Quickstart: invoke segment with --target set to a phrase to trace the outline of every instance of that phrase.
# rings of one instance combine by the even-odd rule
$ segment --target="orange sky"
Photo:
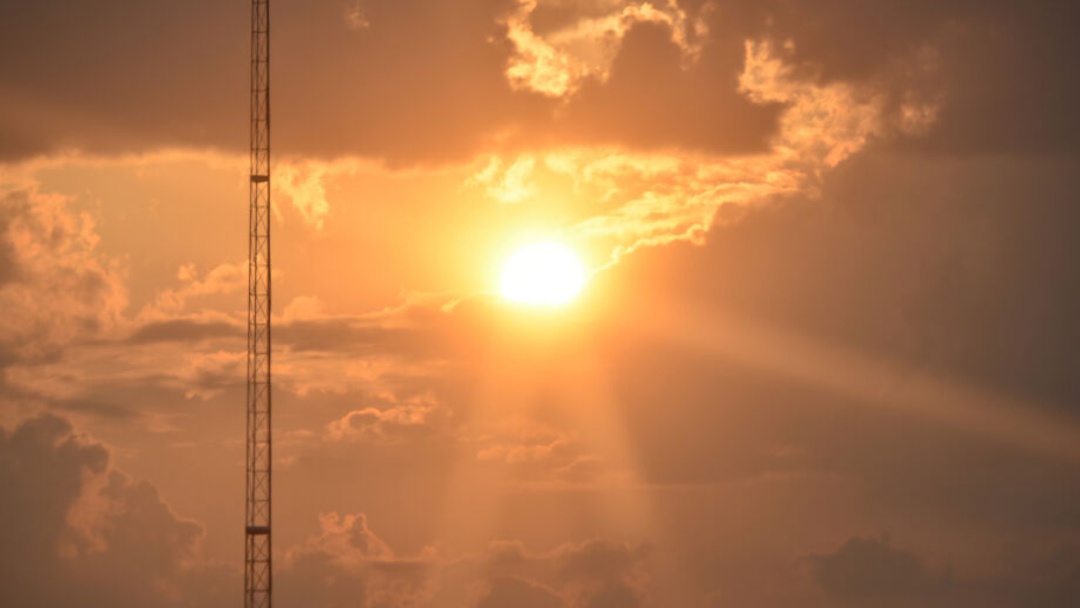
[[[487,608],[1066,606],[1080,600],[1080,428],[1075,270],[1080,128],[1074,10],[1054,3],[681,0],[317,0],[274,4],[274,462],[275,602],[280,606]],[[247,6],[199,0],[175,4],[0,1],[0,537],[0,606],[233,606],[241,598],[247,209]],[[535,241],[559,241],[577,252],[590,278],[578,299],[552,310],[513,304],[498,293],[501,267],[517,248]]]

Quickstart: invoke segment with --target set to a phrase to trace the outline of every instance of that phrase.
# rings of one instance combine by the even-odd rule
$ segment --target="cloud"
[[[588,140],[591,145],[658,146],[745,152],[760,149],[773,130],[776,107],[766,111],[738,98],[735,81],[746,39],[790,48],[793,67],[822,83],[872,86],[887,97],[897,116],[919,117],[920,99],[943,99],[941,118],[919,147],[959,154],[1075,154],[1079,122],[1071,118],[1080,87],[1067,58],[1075,55],[1077,42],[1066,25],[1076,13],[1071,5],[919,1],[891,6],[836,0],[812,6],[780,1],[604,0],[571,3],[549,0],[487,0],[463,6],[451,0],[431,0],[407,7],[388,0],[349,2],[322,0],[289,7],[274,24],[282,49],[275,54],[275,145],[288,154],[326,159],[347,156],[385,159],[396,166],[465,161],[488,147],[516,139],[527,147],[563,146]],[[12,160],[77,148],[111,155],[173,147],[246,151],[247,12],[202,0],[178,6],[129,8],[112,1],[91,12],[70,1],[49,9],[29,5],[11,13],[0,27],[0,37],[22,52],[6,54],[0,69],[0,158]],[[139,32],[152,32],[158,44],[147,49]],[[185,34],[201,23],[204,36],[196,42]],[[319,206],[306,205],[315,223]]]
[[[87,214],[78,214],[70,210],[68,200],[56,195],[45,195],[32,190],[0,191],[0,306],[4,311],[0,324],[0,366],[5,363],[42,361],[57,356],[64,347],[76,341],[95,337],[116,325],[126,304],[126,292],[119,266],[97,250],[99,238],[92,220]]]
[[[138,313],[141,318],[148,320],[176,317],[186,311],[189,300],[236,293],[246,288],[248,277],[248,265],[247,260],[233,263],[222,263],[211,269],[202,277],[195,263],[189,263],[179,266],[176,279],[182,283],[180,287],[166,289],[160,292],[155,301]]]
[[[619,582],[606,585],[602,587],[587,599],[584,605],[587,608],[635,608],[645,605],[638,591],[623,583]]]
[[[237,325],[223,321],[204,321],[189,319],[174,319],[147,323],[139,326],[127,339],[130,343],[141,344],[168,342],[198,342],[204,340],[223,338],[238,338],[243,336],[243,329]]]
[[[1080,80],[1062,61],[1076,52],[1077,42],[1060,20],[1076,17],[1076,8],[1072,5],[992,3],[973,3],[960,0],[881,7],[841,0],[826,8],[824,27],[810,25],[824,10],[787,3],[772,10],[775,31],[795,40],[796,62],[827,79],[887,83],[886,76],[895,75],[895,59],[920,47],[933,49],[937,65],[922,84],[936,89],[944,101],[937,127],[924,139],[912,141],[914,148],[967,156],[1002,154],[1028,155],[1075,154],[1079,124],[1065,108],[1080,98]]]
[[[649,547],[615,543],[597,539],[593,539],[577,545],[568,545],[555,554],[558,559],[560,576],[570,581],[589,580],[627,579],[636,577],[649,553]]]
[[[376,355],[398,355],[421,356],[426,352],[438,352],[437,345],[424,343],[422,338],[415,329],[408,327],[396,327],[392,325],[382,325],[379,320],[370,317],[344,318],[323,317],[318,319],[307,319],[284,323],[276,328],[275,337],[279,343],[295,352],[335,352]]]
[[[531,552],[518,542],[493,542],[485,551],[453,557],[443,556],[431,564],[429,586],[431,593],[425,605],[440,608],[458,608],[462,606],[474,606],[478,608],[564,608],[613,607],[626,608],[643,605],[648,590],[619,568],[602,568],[570,574],[563,567],[582,550],[590,551],[593,546],[605,546],[616,552],[622,548],[632,552],[638,550],[629,546],[593,538],[581,544],[569,543],[558,546],[547,552]],[[645,563],[638,563],[631,568],[646,568]]]
[[[72,413],[84,413],[116,421],[128,421],[137,417],[138,413],[134,408],[120,403],[90,398],[72,398],[56,400],[51,404],[53,408]]]
[[[515,11],[505,17],[507,37],[514,47],[514,54],[510,57],[505,76],[512,87],[536,92],[550,97],[561,98],[573,95],[586,79],[594,78],[602,82],[610,77],[611,68],[623,40],[635,25],[641,23],[657,23],[666,27],[669,39],[690,59],[700,50],[689,43],[686,14],[675,1],[652,3],[627,0],[611,2],[589,2],[577,7],[580,17],[558,29],[538,34],[533,29],[532,17],[541,3],[536,0],[519,0]]]
[[[437,556],[431,549],[413,558],[398,558],[386,544],[369,529],[366,517],[362,514],[346,514],[328,513],[320,517],[320,533],[286,552],[283,567],[275,588],[284,603],[301,602],[318,605],[337,605],[341,603],[369,608],[406,608],[420,606],[431,593],[428,581],[428,571],[434,567]]]
[[[955,575],[949,567],[936,572],[926,567],[922,559],[911,553],[895,548],[887,540],[852,537],[833,553],[809,557],[811,576],[826,594],[843,605],[862,605],[908,607],[927,606],[991,606],[1004,608],[1064,606],[1080,600],[1080,552],[1074,544],[1056,544],[1034,548],[1011,547],[1003,553],[1002,562],[992,573]]]
[[[520,484],[524,487],[575,484],[587,485],[614,479],[619,471],[594,451],[572,432],[557,429],[527,416],[517,419],[506,417],[500,424],[491,427],[465,427],[459,440],[475,449],[475,458],[480,464],[502,468],[512,484]]]
[[[501,559],[508,565],[513,565],[515,561],[550,568],[554,576],[537,573],[538,580],[550,580],[561,595],[569,600],[568,605],[589,608],[630,608],[642,605],[648,596],[650,566],[649,561],[651,551],[648,546],[614,542],[603,539],[592,539],[579,543],[568,543],[544,554],[532,554],[518,548],[519,560],[507,560],[505,552]]]
[[[1017,606],[1027,606],[1045,608],[1070,604],[1080,600],[1080,546],[1075,543],[1062,543],[1033,550],[1014,549],[1006,558],[1009,571],[987,581],[975,583],[976,588],[983,587],[985,597],[1005,597]]]
[[[535,195],[536,187],[531,178],[535,165],[535,159],[524,155],[508,166],[504,168],[499,158],[493,157],[484,169],[472,176],[466,181],[466,185],[484,187],[489,197],[501,203],[518,203]]]
[[[381,402],[380,407],[367,407],[349,412],[342,418],[327,425],[327,437],[332,440],[365,441],[392,443],[420,439],[442,431],[446,424],[448,413],[430,394],[416,398],[404,403],[400,402],[391,394],[378,395],[377,400]]]
[[[326,182],[341,173],[355,172],[358,163],[346,161],[339,161],[333,164],[313,161],[304,162],[288,161],[276,163],[272,182],[276,192],[284,197],[299,213],[305,224],[318,231],[322,230],[326,219],[330,213],[330,204],[327,199]]]
[[[475,608],[561,608],[565,605],[562,599],[552,590],[534,582],[512,577],[502,577],[492,580],[486,593],[480,600]]]
[[[187,364],[183,369],[174,372],[180,381],[180,386],[186,387],[185,398],[198,398],[206,400],[219,395],[229,389],[237,389],[244,384],[246,376],[246,352],[220,350],[199,353],[189,356]]]
[[[828,593],[839,597],[856,598],[881,598],[896,597],[905,598],[938,593],[949,585],[948,575],[932,574],[915,556],[890,546],[887,540],[855,537],[846,542],[834,553],[809,557],[813,579]]]
[[[509,464],[520,464],[535,463],[551,459],[555,454],[566,450],[567,440],[559,438],[546,443],[519,445],[509,445],[499,444],[480,450],[477,455],[478,460],[504,461]]]
[[[547,552],[530,552],[519,542],[495,542],[482,552],[450,556],[428,546],[411,555],[399,555],[371,529],[366,515],[329,512],[320,516],[320,532],[286,551],[275,585],[284,603],[302,598],[319,605],[347,604],[366,607],[405,608],[413,606],[498,608],[525,607],[639,607],[647,596],[647,548],[598,539],[561,545]]]
[[[767,477],[776,486],[815,487],[791,492],[828,513],[824,526],[905,515],[912,526],[950,530],[938,545],[1013,536],[1065,534],[1074,524],[1075,465],[1023,454],[1058,437],[1072,455],[1065,425],[1018,446],[1013,432],[1048,427],[1002,424],[990,435],[936,427],[955,400],[908,400],[929,369],[987,396],[1017,392],[1033,419],[1075,403],[1075,295],[1064,260],[1073,259],[1070,185],[1077,169],[1065,162],[1049,173],[1004,161],[957,161],[952,154],[1069,153],[1071,77],[1049,78],[1073,45],[1044,19],[1072,23],[1061,12],[982,5],[978,14],[953,2],[886,6],[831,1],[784,12],[773,2],[679,3],[685,24],[633,16],[608,27],[611,3],[539,3],[522,24],[539,42],[587,66],[552,98],[525,80],[507,79],[506,68],[522,56],[498,20],[518,3],[358,2],[363,21],[306,39],[294,23],[340,22],[352,3],[288,7],[282,35],[292,88],[292,145],[306,154],[385,156],[390,163],[460,162],[482,149],[475,185],[504,203],[497,212],[565,219],[565,236],[601,262],[622,259],[625,289],[606,292],[616,268],[598,274],[595,295],[617,316],[632,308],[645,320],[679,313],[659,302],[663,297],[698,302],[710,321],[721,308],[754,316],[761,327],[878,361],[898,361],[898,371],[856,398],[818,392],[716,355],[741,333],[693,331],[698,349],[671,347],[637,336],[582,333],[610,367],[617,420],[663,523],[694,530],[694,541],[783,552],[784,516],[735,491]],[[496,305],[472,300],[450,307],[445,300],[371,315],[340,315],[342,301],[295,300],[280,318],[276,356],[285,438],[310,432],[305,447],[340,459],[333,509],[395,501],[394,480],[436,503],[456,450],[471,467],[505,467],[512,479],[568,479],[567,468],[600,466],[572,433],[478,432],[455,417],[485,398],[480,365],[516,365],[539,377],[543,367],[520,353],[534,347]],[[64,346],[104,333],[73,321],[108,309],[106,294],[82,312],[74,305],[45,324],[59,331],[20,352],[19,322],[0,350],[11,360],[45,362],[64,351],[71,359],[9,374],[59,394],[50,407],[96,416],[113,433],[136,436],[126,421],[130,412],[163,411],[188,414],[186,440],[236,442],[226,420],[243,383],[242,316],[194,312],[242,292],[244,272],[215,274],[213,260],[236,260],[235,250],[186,266],[160,315],[122,328],[129,341],[71,351]],[[585,577],[562,573],[553,553],[520,551],[518,566],[472,576],[470,602],[447,602],[454,608],[515,596],[578,606],[635,605],[650,593],[641,566],[609,565]],[[89,104],[81,121],[36,120],[72,111],[42,101],[55,94],[28,86],[30,101],[1,114],[20,131],[13,153],[79,139],[117,151],[164,141],[231,143],[207,120],[208,136],[171,115],[151,121],[156,131],[110,140],[140,119]],[[427,587],[407,578],[368,583],[378,568],[411,568],[411,557],[369,549],[369,527],[341,516],[312,548],[308,581],[334,599],[425,597]],[[1040,570],[1000,577],[998,597],[1017,605],[1068,605],[1076,566],[1064,556]],[[334,175],[298,161],[296,175],[276,181],[294,188],[299,212],[311,227],[341,227]],[[883,542],[874,549],[844,546],[811,562],[841,590],[840,565],[861,554],[879,573],[917,563],[907,581],[944,576],[920,557]],[[536,515],[552,504],[551,529],[565,525],[556,512],[571,499],[538,493],[514,499],[507,518],[538,527]],[[0,291],[42,281],[26,271],[19,248],[0,238]],[[767,567],[688,561],[702,576],[693,592],[752,570],[772,589]],[[380,472],[378,497],[348,487],[361,468],[407,451],[403,461]],[[65,284],[36,290],[25,311],[43,314],[74,292]],[[381,537],[417,539],[430,531],[403,512]],[[887,146],[946,154],[917,162],[864,150]],[[712,492],[738,507],[707,517],[690,509]],[[152,510],[153,500],[121,485],[107,501]],[[77,229],[63,228],[112,277],[123,277]],[[993,399],[971,399],[972,420],[994,424]],[[611,32],[611,49],[582,48],[583,32]],[[743,545],[701,527],[704,520],[739,531]],[[898,602],[947,601],[928,592],[890,597]],[[662,247],[624,259],[627,251],[682,241],[707,248]],[[352,576],[339,543],[361,547]],[[153,73],[130,92],[156,96]],[[329,293],[283,282],[283,294]],[[824,601],[859,603],[861,596],[835,594]],[[318,289],[349,289],[329,275]],[[55,69],[78,59],[56,51]],[[398,259],[381,263],[396,282]],[[977,584],[965,576],[948,594]],[[120,104],[126,88],[109,85]],[[563,541],[553,532],[542,549]],[[125,79],[120,69],[99,79]]]
[[[358,1],[346,10],[345,17],[346,22],[350,28],[357,29],[368,29],[371,25],[370,20],[365,16],[363,8],[363,2]]]
[[[4,56],[0,84],[0,158],[17,159],[75,148],[108,154],[153,150],[166,146],[223,149],[246,152],[249,12],[200,0],[179,6],[127,8],[113,1],[88,12],[73,2],[46,9],[28,6],[12,12],[0,27],[0,38],[23,50],[18,61]],[[487,41],[497,33],[496,17],[509,2],[475,2],[464,8],[457,2],[428,2],[417,10],[392,2],[365,2],[363,8],[334,0],[321,0],[275,13],[275,40],[284,44],[275,55],[275,148],[323,158],[358,153],[367,157],[418,160],[442,159],[472,149],[483,136],[501,123],[511,107],[521,107],[502,80],[500,47]],[[197,26],[204,34],[197,43],[186,34]],[[152,33],[157,43],[148,49],[141,33]],[[448,28],[445,13],[454,14],[454,25]],[[444,120],[449,107],[455,120]]]
[[[904,120],[896,119],[888,94],[875,84],[822,81],[798,70],[789,52],[765,39],[743,43],[741,70],[731,72],[739,87],[728,92],[745,106],[765,112],[760,128],[755,127],[740,155],[724,154],[714,145],[693,146],[679,135],[667,142],[633,141],[632,127],[613,126],[612,137],[585,137],[574,140],[578,145],[493,157],[469,182],[487,186],[490,194],[502,200],[567,196],[561,183],[569,182],[572,199],[580,201],[582,218],[562,231],[566,237],[590,249],[610,252],[612,262],[641,247],[684,241],[699,243],[717,220],[721,208],[754,205],[797,192],[817,193],[826,174],[872,142],[923,128],[936,114],[932,100],[909,99]],[[681,74],[674,55],[666,64],[648,68],[657,48],[670,44],[659,36],[651,24],[632,28],[613,68],[612,78],[593,93],[583,89],[581,96],[601,95],[605,88],[620,87],[621,78],[636,79],[615,97],[641,100],[659,94],[650,89],[641,98],[635,93],[664,74]],[[677,133],[662,122],[672,116],[694,127],[694,133],[709,132],[683,115],[669,112],[679,101],[672,99],[637,108],[629,121],[642,127],[650,136]],[[596,121],[582,113],[583,134],[608,116],[619,115],[619,102],[600,102]],[[626,70],[656,70],[655,74],[620,73],[620,57],[626,56]],[[572,103],[566,111],[570,117],[577,111]],[[655,91],[671,90],[664,86],[654,86]],[[894,85],[903,91],[903,78]],[[525,190],[523,175],[531,177]]]
[[[0,486],[6,489],[0,499],[0,514],[5,518],[5,541],[0,547],[0,600],[9,605],[68,605],[79,602],[118,606],[181,605],[204,530],[198,523],[179,518],[148,483],[134,481],[110,465],[110,452],[104,445],[76,433],[67,419],[46,415],[24,420],[12,429],[0,429]]]
[[[67,605],[79,601],[112,606],[226,606],[239,588],[239,570],[208,561],[202,556],[203,525],[177,516],[150,483],[135,481],[113,466],[109,447],[75,431],[69,421],[50,414],[24,420],[11,429],[0,428],[0,482],[6,490],[0,497],[0,513],[10,526],[0,549],[0,600],[13,605]],[[646,591],[647,548],[599,539],[563,545],[546,552],[530,552],[519,543],[496,543],[483,553],[446,556],[429,547],[402,556],[373,531],[365,514],[328,512],[319,516],[319,532],[284,550],[274,581],[280,603],[305,601],[319,605],[353,605],[374,608],[406,608],[412,606],[637,606]]]

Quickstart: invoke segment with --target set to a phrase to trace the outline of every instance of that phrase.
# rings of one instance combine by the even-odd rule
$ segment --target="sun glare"
[[[581,291],[586,281],[585,267],[573,250],[563,244],[552,242],[541,242],[527,245],[517,250],[503,266],[499,291],[507,300],[528,305],[557,306],[567,304]]]

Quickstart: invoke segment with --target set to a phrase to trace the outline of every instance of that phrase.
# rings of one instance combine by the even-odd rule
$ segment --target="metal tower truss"
[[[251,43],[249,234],[248,330],[247,377],[245,547],[245,608],[270,608],[272,593],[271,492],[271,271],[270,224],[271,220],[270,145],[269,0],[252,0]]]

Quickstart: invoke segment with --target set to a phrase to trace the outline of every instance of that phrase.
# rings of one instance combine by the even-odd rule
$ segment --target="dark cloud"
[[[483,563],[493,575],[488,592],[478,606],[492,608],[515,605],[540,606],[580,606],[588,608],[630,608],[643,605],[647,584],[650,548],[602,539],[591,539],[581,543],[568,543],[546,553],[532,553],[519,543],[507,542],[492,544]]]
[[[2,8],[0,79],[5,120],[0,125],[0,159],[73,147],[104,152],[130,152],[170,146],[209,146],[238,151],[246,149],[249,7],[201,1],[174,6],[128,6],[121,2],[98,3],[91,8],[75,3],[55,1],[31,5],[5,3]],[[509,118],[534,115],[537,102],[511,92],[502,77],[506,55],[496,18],[512,4],[509,0],[461,3],[431,0],[406,7],[396,2],[363,2],[362,10],[371,27],[350,28],[347,2],[325,1],[283,5],[274,12],[275,145],[282,151],[320,156],[355,154],[406,161],[435,161],[472,153],[486,136],[505,125]]]
[[[410,356],[418,357],[437,346],[413,328],[382,327],[377,321],[365,323],[364,319],[328,319],[324,320],[308,320],[288,322],[276,327],[274,336],[277,343],[296,352],[345,352],[359,355]]]
[[[496,578],[490,584],[490,588],[475,608],[561,608],[565,605],[561,598],[550,589],[532,582],[515,578]]]
[[[1041,430],[1075,428],[1078,395],[1075,309],[1080,301],[1071,261],[1080,255],[1068,227],[1075,224],[1075,161],[925,159],[876,151],[848,162],[826,180],[820,197],[779,200],[754,209],[724,209],[705,246],[682,245],[636,252],[599,277],[592,288],[628,321],[616,339],[612,384],[643,479],[667,487],[731,488],[723,501],[740,503],[743,492],[763,492],[766,504],[808,504],[799,514],[696,511],[673,499],[671,525],[727,515],[746,522],[865,519],[874,527],[898,517],[912,525],[974,530],[970,541],[997,547],[1011,537],[1068,537],[1080,522],[1073,507],[1080,498],[1076,459],[1029,449],[1006,434],[991,437],[979,431],[998,396],[1015,397],[1022,415],[1046,421]],[[856,360],[879,361],[894,371],[881,377],[874,391],[858,396],[824,387],[812,378],[794,379],[770,364],[791,356],[812,361],[820,351],[784,351],[792,343],[857,353]],[[918,399],[887,409],[881,403],[935,375],[982,391],[966,424],[950,425],[918,414]],[[761,572],[780,566],[715,557],[719,565],[688,566],[703,588],[724,579],[724,589],[750,587]],[[784,338],[750,361],[747,326]],[[727,556],[718,537],[708,537],[701,555]],[[746,605],[791,605],[746,593]],[[652,330],[647,319],[683,330],[679,335]],[[747,545],[757,547],[770,532],[747,532]],[[697,528],[689,524],[679,546],[693,546]],[[841,379],[859,374],[856,367],[832,370]],[[689,310],[700,312],[693,323],[680,323]],[[930,578],[942,576],[939,567],[926,568]],[[1067,587],[1067,576],[1046,585]],[[694,564],[711,562],[695,554]],[[1002,605],[1028,605],[1018,599]],[[859,489],[846,495],[847,483]]]
[[[705,248],[675,247],[647,254],[631,272],[641,272],[660,282],[658,289],[683,301],[707,304],[804,335],[887,357],[916,371],[931,369],[1049,405],[1070,408],[1080,394],[1080,387],[1071,371],[1079,356],[1074,346],[1080,325],[1070,312],[1080,303],[1080,287],[1071,277],[1070,261],[1080,253],[1068,229],[1079,213],[1072,203],[1077,165],[1072,161],[1037,163],[996,159],[977,162],[933,160],[878,152],[851,161],[826,180],[821,197],[780,200],[747,213],[732,211],[738,222],[721,220]]]
[[[1080,546],[1074,543],[1055,546],[1048,549],[1029,551],[1014,550],[1005,560],[1010,571],[1000,577],[983,583],[986,595],[1006,598],[1017,606],[1029,606],[1035,608],[1047,608],[1072,604],[1080,600]]]
[[[613,409],[649,499],[673,490],[759,497],[763,480],[790,489],[792,499],[736,513],[751,530],[729,543],[712,513],[684,517],[697,495],[657,515],[660,523],[686,527],[707,550],[687,563],[694,598],[739,578],[769,590],[782,587],[784,548],[806,541],[770,537],[799,533],[821,504],[822,526],[846,526],[838,539],[886,520],[953,532],[932,540],[939,556],[960,536],[990,547],[1015,538],[1067,538],[1080,524],[1076,463],[1018,441],[918,415],[919,407],[879,407],[929,375],[1015,399],[1038,420],[1076,420],[1078,385],[1076,185],[1076,142],[1075,8],[1059,2],[682,2],[691,19],[704,18],[710,35],[688,34],[701,53],[691,61],[663,24],[639,23],[628,30],[606,81],[590,77],[563,100],[510,89],[503,72],[513,51],[500,20],[514,2],[292,2],[275,11],[275,120],[283,151],[324,156],[356,153],[405,164],[458,160],[489,148],[494,133],[507,145],[607,144],[737,154],[765,150],[782,107],[751,104],[736,91],[745,38],[770,37],[802,78],[882,93],[895,120],[908,100],[941,102],[937,123],[923,137],[849,161],[824,181],[820,198],[785,196],[753,210],[724,207],[705,244],[639,250],[599,276],[593,291],[606,318],[556,321],[507,312],[485,298],[425,303],[383,315],[283,321],[274,340],[296,364],[291,372],[327,376],[325,394],[282,372],[275,407],[291,435],[283,447],[281,513],[309,512],[314,503],[367,512],[384,525],[377,536],[362,515],[339,516],[294,550],[278,587],[286,599],[323,604],[537,606],[607,607],[678,604],[650,590],[649,549],[597,539],[534,553],[513,542],[493,549],[482,564],[390,549],[397,538],[414,548],[439,535],[439,513],[458,464],[485,455],[512,466],[509,479],[593,479],[594,460],[567,433],[488,435],[465,446],[460,433],[486,365],[540,376],[594,352],[609,365]],[[0,6],[0,161],[74,145],[109,153],[176,145],[245,149],[247,8],[200,1],[164,6],[48,2]],[[45,417],[0,433],[0,507],[5,521],[0,603],[163,605],[163,589],[205,606],[187,592],[206,586],[183,573],[200,537],[199,526],[173,515],[156,491],[111,469],[105,446],[78,438],[62,419]],[[21,191],[0,203],[0,366],[57,360],[69,343],[102,333],[123,301],[114,270],[94,251],[93,232],[60,202]],[[1075,546],[1023,556],[1005,547],[1001,574],[964,578],[883,540],[856,537],[805,562],[828,603],[922,606],[1065,606],[1077,603],[1080,575]],[[141,411],[183,413],[200,442],[241,436],[222,402],[242,403],[242,357],[193,361],[193,368],[97,385],[49,407],[122,423]],[[813,345],[853,352],[894,369],[877,396],[854,395],[738,359],[740,330],[723,319],[737,319]],[[162,349],[244,334],[230,323],[176,319],[141,326],[123,346]],[[538,490],[508,518],[556,529],[575,499]],[[529,20],[540,34],[604,11],[600,2],[544,4]],[[646,321],[679,317],[684,305],[725,330],[693,336],[650,335]],[[321,361],[385,362],[377,381],[387,394],[367,395]],[[462,588],[438,597],[436,570],[468,569]],[[558,323],[580,323],[581,345],[554,344]],[[814,605],[792,594],[741,605]],[[662,188],[657,177],[631,186],[643,194]],[[873,522],[863,529],[845,519],[851,511]],[[542,411],[556,397],[544,394],[528,405]],[[728,342],[710,351],[701,335]],[[336,430],[349,441],[320,441]]]
[[[780,0],[761,3],[727,3],[719,11],[704,13],[720,38],[748,31],[794,43],[794,62],[807,72],[827,80],[873,82],[890,94],[903,96],[905,87],[926,87],[931,97],[940,97],[943,103],[939,120],[927,138],[914,142],[921,149],[961,155],[1023,154],[1077,154],[1080,137],[1080,123],[1072,109],[1080,99],[1080,80],[1070,60],[1080,52],[1080,46],[1068,25],[1079,17],[1075,4],[1048,0],[1024,3],[963,0],[894,3],[833,0],[812,3]]]
[[[1005,552],[1000,570],[991,575],[962,577],[955,575],[947,567],[937,571],[927,567],[919,556],[894,547],[888,540],[852,537],[833,553],[808,557],[811,575],[824,592],[842,605],[911,607],[920,606],[964,607],[987,606],[998,608],[1045,607],[1070,605],[1080,599],[1080,553],[1075,545],[1060,545],[1025,551],[1015,547]]]
[[[0,159],[79,146],[93,151],[128,152],[175,145],[213,145],[238,149],[245,136],[246,94],[245,64],[248,47],[244,36],[250,12],[243,6],[230,7],[210,2],[194,2],[176,6],[154,5],[132,6],[113,0],[90,5],[53,0],[31,4],[7,2],[0,6],[0,57],[2,120],[0,124]]]
[[[588,608],[634,608],[644,605],[650,568],[649,559],[650,547],[594,539],[578,545],[564,547],[558,558],[558,574],[561,579],[568,582],[571,589],[577,589],[577,603]]]
[[[200,525],[177,517],[149,484],[135,482],[111,468],[109,451],[102,445],[75,434],[69,422],[54,416],[42,416],[24,421],[11,430],[0,429],[0,514],[4,519],[4,541],[0,547],[0,598],[6,605],[53,606],[89,603],[119,606],[165,605],[179,600],[166,592],[180,581],[203,533]]]
[[[117,421],[129,421],[137,416],[137,412],[129,406],[114,402],[92,399],[67,399],[65,400],[56,400],[52,403],[54,408],[68,412],[87,414]]]
[[[0,428],[0,514],[7,522],[0,552],[0,598],[6,605],[61,606],[80,602],[116,606],[227,606],[239,588],[239,570],[204,561],[200,548],[204,535],[201,524],[178,517],[149,483],[135,481],[113,467],[108,447],[76,432],[67,420],[49,414],[26,420],[10,430]],[[399,608],[424,605],[458,607],[468,598],[482,606],[564,606],[563,597],[574,598],[575,606],[640,606],[647,550],[639,546],[597,539],[560,546],[548,552],[529,552],[520,543],[501,543],[483,556],[444,557],[430,547],[402,555],[372,529],[365,514],[321,514],[317,533],[285,550],[274,580],[278,599],[282,604],[348,605],[372,608]],[[279,487],[287,488],[291,483],[286,474]],[[289,501],[279,503],[289,513]]]
[[[524,146],[548,139],[552,124],[573,140],[624,145],[709,147],[730,151],[761,148],[774,123],[775,108],[758,109],[734,92],[742,47],[728,42],[711,48],[704,62],[685,73],[662,34],[646,28],[632,36],[609,84],[593,86],[563,119],[557,102],[532,92],[513,91],[504,74],[513,50],[502,19],[518,6],[513,0],[489,0],[466,3],[432,0],[404,5],[383,0],[356,4],[364,26],[358,28],[345,3],[324,1],[285,6],[275,11],[275,143],[284,153],[320,156],[359,155],[407,164],[467,159],[515,131]],[[32,6],[4,5],[1,34],[4,53],[0,65],[0,108],[7,119],[0,123],[0,158],[11,160],[73,147],[108,153],[150,150],[170,146],[212,147],[238,151],[245,149],[248,14],[244,8],[199,1],[173,7],[153,6],[129,7],[115,1],[96,4],[94,9],[56,0]],[[549,143],[566,144],[564,136]]]
[[[575,546],[566,547],[560,555],[560,576],[568,580],[619,580],[633,575],[636,568],[640,567],[649,554],[649,547],[615,543],[598,539],[593,539]]]
[[[17,256],[17,252],[12,242],[7,237],[0,241],[0,288],[16,279],[18,275]],[[7,235],[10,227],[11,218],[0,218],[0,234]]]
[[[164,342],[194,342],[217,338],[241,338],[244,334],[244,329],[228,322],[218,321],[202,321],[183,319],[168,320],[152,322],[141,326],[130,335],[127,340],[135,344],[142,344]]]
[[[1080,100],[1080,79],[1070,60],[1080,51],[1080,44],[1066,24],[1080,18],[1076,4],[1045,1],[1029,3],[1002,3],[988,10],[977,2],[970,13],[953,22],[940,37],[944,106],[938,127],[925,142],[913,142],[919,148],[953,154],[990,154],[1001,153],[1034,156],[1076,155],[1080,149],[1080,119],[1074,109]]]
[[[523,329],[518,321],[522,313],[494,294],[482,294],[463,297],[456,294],[447,294],[404,304],[398,308],[372,315],[349,317],[333,317],[291,320],[275,326],[274,343],[299,354],[342,353],[364,357],[387,357],[413,361],[450,360],[465,363],[476,363],[488,357],[501,344],[510,344],[530,334],[539,342],[546,330],[572,323],[584,324],[583,319],[568,319],[537,312],[531,328]]]
[[[298,353],[346,353],[359,356],[381,356],[420,360],[449,357],[465,351],[478,332],[485,333],[484,327],[493,325],[501,302],[490,296],[462,297],[456,294],[444,294],[408,301],[396,308],[379,313],[361,316],[318,317],[289,320],[276,326],[274,337],[276,343]]]
[[[588,608],[636,608],[644,605],[638,591],[621,582],[607,584],[588,597],[584,605]]]
[[[700,57],[688,62],[671,43],[668,26],[639,24],[626,36],[606,83],[592,78],[566,104],[510,88],[504,73],[513,51],[503,22],[516,5],[512,0],[398,2],[372,0],[355,5],[361,19],[351,18],[349,4],[324,1],[285,5],[275,11],[275,141],[285,153],[320,156],[361,155],[407,164],[465,159],[515,130],[523,144],[582,142],[652,148],[672,146],[726,153],[762,150],[773,132],[779,107],[754,106],[736,91],[747,37],[794,41],[792,60],[808,74],[832,81],[874,82],[898,104],[913,90],[944,101],[938,126],[920,147],[952,153],[1075,153],[1080,127],[1072,109],[1080,96],[1080,82],[1069,62],[1079,49],[1067,25],[1077,16],[1070,3],[943,2],[873,3],[839,0],[813,4],[789,1],[708,3],[685,1],[687,41],[700,45]],[[116,0],[93,5],[52,0],[28,4],[9,2],[0,7],[0,109],[0,158],[12,159],[74,147],[103,152],[127,152],[171,146],[208,146],[238,151],[245,149],[248,10],[206,1],[132,7]],[[600,16],[599,3],[578,6],[542,4],[528,21],[545,36],[582,18]],[[698,20],[709,27],[706,36],[693,31]]]
[[[632,27],[623,40],[607,81],[590,80],[571,98],[556,124],[558,143],[566,142],[648,149],[675,147],[726,154],[764,152],[768,147],[768,137],[776,131],[781,104],[754,104],[737,91],[736,83],[743,66],[742,40],[709,40],[698,59],[691,62],[685,60],[680,49],[672,42],[670,28],[666,25],[642,23]]]
[[[832,554],[812,556],[810,560],[812,577],[827,593],[844,598],[880,598],[897,597],[906,598],[931,595],[949,584],[947,577],[931,573],[915,556],[893,547],[885,540],[855,537],[849,540]]]
[[[497,133],[518,123],[541,119],[549,104],[535,95],[512,92],[502,75],[510,49],[497,19],[515,4],[510,0],[485,0],[463,4],[447,0],[426,0],[406,6],[396,1],[363,2],[361,10],[371,26],[357,31],[344,28],[341,3],[326,3],[320,7],[298,4],[294,14],[281,16],[281,22],[317,24],[320,32],[313,41],[310,30],[286,30],[277,36],[281,70],[277,88],[277,126],[287,150],[315,154],[356,154],[387,159],[394,163],[437,162],[471,157]],[[313,120],[319,112],[330,120]]]

